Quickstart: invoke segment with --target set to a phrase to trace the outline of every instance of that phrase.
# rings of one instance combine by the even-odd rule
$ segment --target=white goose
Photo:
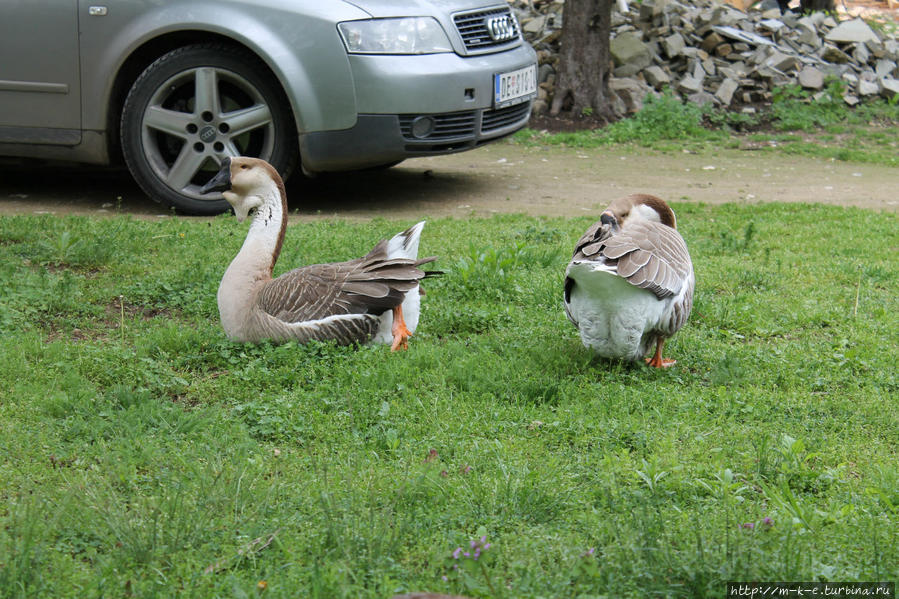
[[[656,353],[645,361],[653,367],[669,367],[676,361],[661,358],[664,342],[684,325],[691,311],[695,279],[691,260],[685,242],[676,229],[676,218],[670,207],[661,199],[652,195],[636,194],[615,200],[601,215],[600,221],[591,226],[576,244],[574,254],[566,270],[564,301],[567,317],[579,330],[583,344],[602,357],[635,361],[645,356],[655,341]]]
[[[241,342],[334,340],[341,344],[391,341],[393,350],[405,348],[418,323],[420,300],[419,281],[430,274],[420,269],[420,265],[435,261],[435,257],[416,259],[423,221],[388,240],[382,240],[364,257],[344,262],[305,266],[272,278],[273,269],[282,247],[287,223],[286,191],[282,179],[274,168],[263,160],[244,157],[225,159],[219,172],[202,189],[203,194],[220,190],[233,208],[238,221],[242,222],[253,212],[251,225],[241,249],[224,274],[217,295],[221,323],[228,337]]]

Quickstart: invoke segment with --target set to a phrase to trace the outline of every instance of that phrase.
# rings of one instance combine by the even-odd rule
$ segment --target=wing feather
[[[575,249],[573,260],[590,260],[604,263],[617,269],[617,274],[637,286],[652,291],[659,299],[679,294],[692,272],[691,260],[684,240],[676,230],[663,224],[649,221],[628,221],[616,234],[611,234],[610,228],[597,222],[582,236]]]
[[[419,269],[420,265],[435,261],[436,257],[418,259],[388,258],[386,254],[387,242],[382,240],[365,257],[343,262],[311,265],[290,271],[267,283],[256,300],[262,310],[286,323],[297,323],[320,320],[333,316],[349,314],[380,314],[399,305],[405,297],[405,293],[415,288],[421,280],[431,274]],[[345,321],[338,320],[332,326],[359,326],[350,319]]]
[[[676,230],[660,223],[641,221],[636,221],[623,228],[619,233],[611,238],[608,244],[613,248],[602,250],[607,257],[617,256],[619,263],[619,273],[636,285],[650,290],[661,298],[679,294],[693,270],[685,242]]]
[[[602,242],[609,237],[611,230],[610,226],[604,226],[599,220],[589,227],[576,244],[573,255],[573,260],[593,257],[601,251],[603,246]]]
[[[644,267],[655,257],[648,251],[636,248],[629,251],[618,255],[618,274],[626,278],[634,284],[645,281]],[[606,256],[613,259],[615,256]]]

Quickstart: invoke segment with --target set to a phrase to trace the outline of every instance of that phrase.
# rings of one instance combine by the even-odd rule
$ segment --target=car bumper
[[[338,171],[387,164],[412,157],[464,151],[509,135],[526,126],[534,97],[522,98],[522,103],[494,108],[494,76],[536,64],[536,54],[529,45],[524,44],[511,50],[478,56],[464,57],[451,53],[417,56],[350,55],[350,61],[358,116],[354,127],[345,130],[309,132],[300,134],[301,161],[306,172]]]
[[[359,115],[356,126],[346,130],[305,134],[300,137],[300,149],[303,168],[307,173],[349,170],[384,165],[414,157],[444,154],[468,150],[509,135],[525,126],[530,118],[532,99],[523,103],[498,109],[473,110],[439,114]],[[420,137],[414,135],[412,124],[420,117],[432,118],[435,124],[432,132]]]

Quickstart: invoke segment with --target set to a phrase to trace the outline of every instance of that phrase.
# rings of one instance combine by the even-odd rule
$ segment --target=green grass
[[[796,85],[775,89],[773,103],[754,114],[698,106],[682,102],[667,92],[656,98],[649,96],[642,110],[635,115],[600,129],[550,134],[527,129],[516,134],[513,139],[520,143],[540,145],[563,145],[588,148],[627,144],[667,151],[717,152],[723,147],[741,148],[749,141],[754,149],[785,154],[797,154],[827,159],[899,166],[899,96],[890,101],[878,99],[850,108],[842,99],[844,87],[833,79],[820,95],[813,95]]]
[[[895,580],[899,575],[899,424],[896,349],[899,327],[897,215],[796,204],[756,206],[677,204],[679,222],[694,259],[698,282],[693,317],[666,348],[679,364],[664,372],[595,359],[582,347],[560,304],[562,274],[571,247],[590,221],[501,216],[489,219],[432,220],[425,229],[422,254],[440,254],[445,276],[427,283],[422,322],[406,353],[392,354],[383,346],[341,348],[326,344],[245,346],[226,341],[217,321],[215,294],[221,274],[246,232],[226,216],[211,221],[20,217],[0,218],[0,481],[0,597],[316,597],[379,598],[416,590],[462,593],[474,597],[721,597],[725,580]],[[410,223],[377,220],[364,223],[322,221],[291,226],[279,270],[304,262],[349,258]],[[478,562],[452,552],[483,536],[490,545]]]

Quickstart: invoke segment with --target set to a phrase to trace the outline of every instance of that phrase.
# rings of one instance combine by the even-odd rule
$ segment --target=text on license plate
[[[522,101],[522,99],[536,92],[537,85],[536,78],[536,65],[531,65],[517,70],[495,75],[494,79],[495,99],[495,107],[499,107]]]

